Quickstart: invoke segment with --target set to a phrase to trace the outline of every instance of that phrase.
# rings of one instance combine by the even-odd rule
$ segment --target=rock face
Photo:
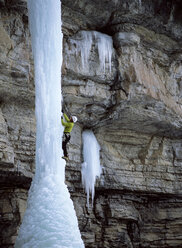
[[[0,187],[0,248],[13,247],[17,234],[18,228],[22,219],[26,207],[27,191],[30,186],[31,180],[34,170],[35,142],[35,128],[34,105],[34,95],[33,72],[30,38],[28,28],[28,21],[26,1],[0,1],[0,89]]]
[[[182,247],[182,241],[182,124],[182,35],[181,2],[176,0],[163,1],[117,0],[90,1],[86,0],[62,0],[62,10],[64,41],[64,58],[62,70],[62,86],[64,107],[67,112],[77,116],[79,120],[73,130],[69,148],[70,160],[66,168],[66,182],[69,188],[76,210],[83,239],[87,248],[148,247]],[[0,79],[0,162],[1,192],[0,209],[1,215],[0,226],[1,230],[0,247],[12,247],[25,209],[27,193],[34,170],[35,139],[34,96],[33,73],[26,1],[0,1],[1,10],[0,43],[1,56],[0,61],[1,74]],[[93,209],[87,209],[86,202],[86,197],[81,184],[82,144],[81,134],[86,127],[93,130],[101,147],[101,162],[103,169],[101,179],[97,181],[96,192]]]

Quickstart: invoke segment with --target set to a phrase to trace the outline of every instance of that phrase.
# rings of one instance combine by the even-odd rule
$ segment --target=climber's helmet
[[[74,123],[77,122],[77,117],[76,116],[72,116],[72,119]]]

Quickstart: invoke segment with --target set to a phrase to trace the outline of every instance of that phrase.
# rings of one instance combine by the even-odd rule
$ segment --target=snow
[[[28,5],[31,35],[32,39],[32,48],[34,57],[35,73],[36,97],[36,121],[37,125],[36,148],[36,172],[29,193],[27,207],[19,233],[16,241],[15,248],[42,248],[82,248],[84,245],[79,231],[78,224],[72,200],[71,199],[67,187],[64,182],[65,178],[65,161],[61,159],[62,155],[61,143],[63,130],[61,123],[61,83],[62,45],[61,20],[61,8],[59,0],[28,0]]]
[[[99,151],[100,153],[100,147],[94,134],[91,130],[86,130],[82,132],[83,146],[83,156],[84,162],[82,165],[82,182],[85,188],[86,194],[87,192],[87,205],[89,208],[89,196],[91,192],[92,204],[93,205],[94,196],[95,192],[95,184],[97,177],[100,177],[102,170],[102,168],[100,164],[100,156]]]
[[[72,40],[73,44],[76,44],[76,55],[79,56],[80,54],[81,58],[82,66],[84,70],[88,70],[89,66],[89,57],[91,53],[91,51],[94,45],[95,45],[98,52],[100,68],[105,74],[106,68],[110,73],[111,71],[111,63],[113,47],[113,43],[112,38],[108,35],[95,31],[82,31],[81,30],[79,39],[75,40]]]

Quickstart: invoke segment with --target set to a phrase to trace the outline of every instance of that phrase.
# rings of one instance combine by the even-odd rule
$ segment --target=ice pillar
[[[62,154],[61,143],[61,138],[63,130],[61,126],[61,74],[62,52],[61,14],[61,9],[60,0],[28,0],[28,4],[30,27],[32,42],[32,47],[34,59],[35,75],[36,101],[36,121],[37,125],[36,144],[36,172],[29,193],[28,204],[15,246],[15,248],[51,248],[55,247],[66,248],[84,248],[83,241],[82,241],[74,208],[67,188],[64,182],[65,176],[65,163],[61,158]]]

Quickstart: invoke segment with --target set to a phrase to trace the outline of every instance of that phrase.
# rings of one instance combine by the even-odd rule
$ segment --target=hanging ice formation
[[[105,34],[100,33],[96,31],[83,31],[79,32],[80,37],[75,40],[72,40],[73,43],[76,44],[76,56],[81,55],[81,60],[83,69],[88,69],[89,63],[89,58],[91,51],[93,45],[95,44],[98,51],[99,61],[101,69],[105,74],[105,72],[106,68],[110,73],[111,71],[111,63],[113,47],[113,42],[111,37]]]
[[[89,196],[91,192],[92,201],[93,205],[93,201],[95,192],[95,186],[96,178],[101,176],[102,169],[100,165],[100,154],[99,156],[100,147],[93,132],[89,130],[85,130],[82,134],[83,144],[83,154],[84,162],[82,165],[82,184],[84,185],[86,193],[87,193],[87,205],[89,208]]]
[[[118,2],[118,0],[113,0],[115,4],[116,6]]]
[[[61,20],[61,11],[60,0],[28,0],[29,17],[35,68],[36,100],[36,114],[37,126],[36,149],[36,172],[29,193],[28,204],[19,233],[16,241],[15,248],[78,248],[83,248],[84,246],[78,227],[78,223],[72,202],[67,188],[64,182],[65,178],[65,163],[61,158],[61,137],[63,130],[61,126],[61,87],[60,85],[61,79],[62,47]]]
[[[138,0],[139,6],[140,10],[142,6],[142,0]]]

